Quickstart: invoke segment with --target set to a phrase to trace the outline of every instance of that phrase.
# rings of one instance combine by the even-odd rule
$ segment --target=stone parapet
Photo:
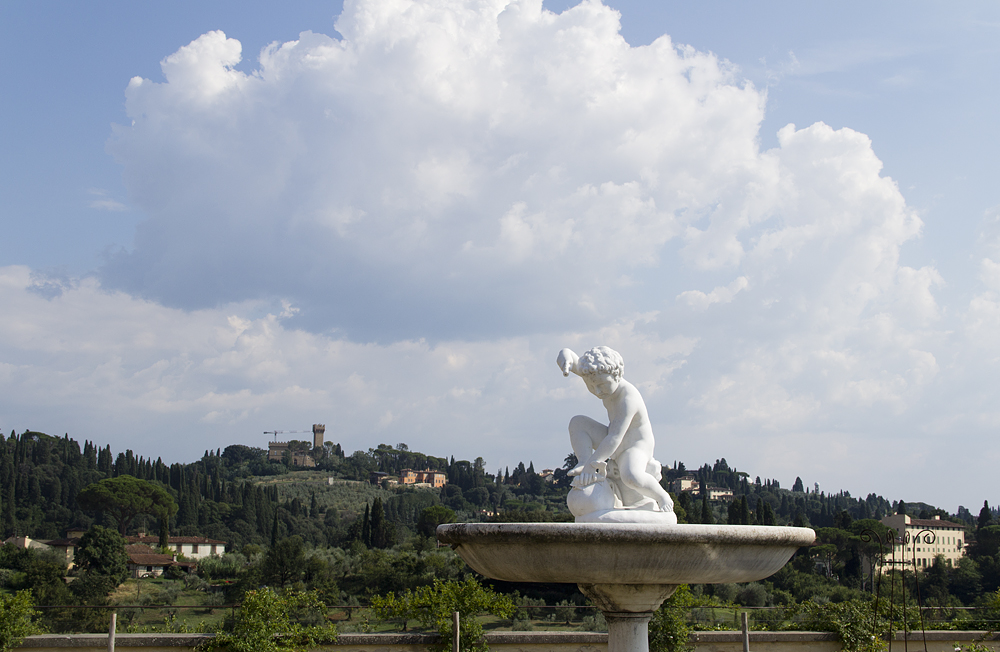
[[[486,635],[492,652],[607,652],[607,634],[587,632],[493,632]],[[346,633],[338,636],[336,643],[319,646],[321,652],[424,652],[439,641],[438,635],[403,633],[375,634]],[[841,647],[835,634],[827,632],[756,632],[750,632],[750,647],[753,652],[839,652]],[[212,634],[118,634],[115,638],[115,649],[141,648],[141,652],[193,652],[198,645],[211,638]],[[27,652],[65,652],[71,648],[76,652],[107,652],[107,636],[102,634],[78,634],[74,635],[40,635],[27,637],[18,649]],[[964,646],[977,640],[1000,652],[1000,634],[977,631],[927,631],[927,652],[954,652],[955,645]],[[695,646],[695,652],[742,652],[742,633],[735,631],[707,631],[691,633],[691,644]],[[923,646],[923,636],[918,632],[909,634],[909,645]],[[904,638],[900,632],[893,642],[902,645]]]

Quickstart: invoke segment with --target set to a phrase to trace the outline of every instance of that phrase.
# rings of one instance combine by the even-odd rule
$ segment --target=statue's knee
[[[621,480],[625,485],[631,488],[641,488],[643,483],[633,471],[626,467],[620,467],[619,471]]]
[[[568,428],[570,433],[583,432],[587,430],[587,423],[590,419],[588,417],[581,415],[576,415],[570,419]]]

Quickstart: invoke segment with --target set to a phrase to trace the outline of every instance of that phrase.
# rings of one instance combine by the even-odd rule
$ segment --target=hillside
[[[435,578],[459,577],[469,570],[448,550],[435,550],[431,536],[436,523],[452,520],[546,521],[571,520],[565,505],[569,479],[565,473],[577,463],[571,455],[553,474],[538,474],[530,461],[494,475],[486,472],[483,460],[466,461],[433,457],[384,445],[347,455],[335,444],[311,451],[317,466],[306,471],[283,462],[268,462],[265,450],[236,445],[205,453],[199,461],[169,465],[127,451],[114,454],[109,447],[31,432],[0,438],[0,524],[5,538],[17,534],[45,540],[63,536],[66,529],[114,525],[106,515],[82,510],[75,497],[84,487],[103,478],[129,474],[166,488],[180,508],[169,525],[144,515],[135,520],[133,530],[156,533],[164,525],[175,535],[208,537],[229,542],[229,553],[219,560],[201,560],[198,572],[207,577],[231,579],[232,600],[241,589],[275,581],[280,586],[293,577],[304,586],[321,589],[334,601],[363,599],[370,595],[423,585]],[[1000,528],[995,511],[985,506],[975,518],[966,508],[953,515],[933,506],[894,501],[872,494],[858,499],[845,490],[833,493],[810,491],[798,478],[791,489],[730,467],[724,458],[689,471],[682,462],[662,469],[664,487],[688,487],[674,496],[680,522],[811,526],[818,531],[817,546],[801,551],[787,567],[757,588],[714,586],[697,589],[722,600],[739,599],[746,604],[785,604],[813,598],[837,601],[857,597],[871,579],[862,559],[871,552],[861,536],[862,530],[884,528],[877,519],[901,510],[920,518],[941,518],[965,524],[969,556],[956,568],[935,565],[924,573],[938,578],[935,601],[953,606],[973,604],[978,596],[1000,587]],[[440,470],[449,480],[443,488],[392,485],[388,480],[405,468]],[[9,561],[0,560],[0,583],[8,590],[26,586],[25,560],[11,555]],[[575,588],[494,585],[501,589],[533,595],[553,603],[576,596]],[[294,549],[299,557],[290,574],[269,575],[268,557]],[[379,472],[380,486],[367,481]],[[710,493],[727,499],[708,500]],[[704,486],[703,498],[694,494]]]

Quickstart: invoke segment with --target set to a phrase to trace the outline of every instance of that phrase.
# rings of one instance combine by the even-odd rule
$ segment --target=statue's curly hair
[[[587,351],[580,357],[577,366],[580,373],[584,375],[599,373],[611,374],[619,378],[623,377],[624,363],[622,356],[614,350],[605,346],[598,346]]]

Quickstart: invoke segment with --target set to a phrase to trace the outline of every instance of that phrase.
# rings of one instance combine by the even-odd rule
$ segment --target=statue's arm
[[[564,376],[568,376],[570,372],[580,375],[577,366],[579,357],[575,352],[565,347],[564,349],[560,350],[557,356],[557,364],[563,373]]]

